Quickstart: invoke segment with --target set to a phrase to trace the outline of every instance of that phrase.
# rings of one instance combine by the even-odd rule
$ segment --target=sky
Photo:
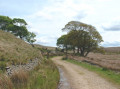
[[[8,16],[11,18],[21,18],[25,20],[28,24],[27,28],[28,28],[29,31],[33,32],[37,35],[36,38],[37,41],[34,43],[48,46],[56,46],[56,44],[57,38],[66,33],[61,30],[68,22],[73,21],[78,21],[95,26],[97,30],[101,35],[103,38],[104,42],[101,43],[101,46],[108,47],[115,47],[120,46],[120,9],[120,0],[0,0],[0,15]]]

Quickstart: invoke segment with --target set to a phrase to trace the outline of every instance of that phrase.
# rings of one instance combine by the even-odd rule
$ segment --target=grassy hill
[[[5,31],[0,30],[0,89],[56,89],[59,81],[59,74],[58,70],[55,65],[54,65],[50,59],[46,59],[41,55],[41,51],[37,48],[39,47],[33,47],[29,44],[19,38],[17,38],[12,34],[8,32],[3,32]],[[38,64],[33,70],[29,71],[24,71],[24,69],[21,70],[17,72],[13,72],[12,76],[6,76],[5,73],[5,67],[7,66],[14,65],[27,64],[27,63],[30,59],[35,60],[33,59],[37,57],[39,59],[40,59]]]
[[[55,47],[46,46],[35,44],[35,47],[40,48],[46,49],[47,48],[49,50],[55,50],[57,48]]]
[[[5,32],[1,30],[0,31],[0,61],[9,61],[9,63],[13,62],[18,64],[19,63],[23,63],[28,60],[31,59],[35,58],[36,57],[41,57],[41,55],[40,51],[32,47],[32,46],[20,39],[15,37],[14,35],[7,32]]]

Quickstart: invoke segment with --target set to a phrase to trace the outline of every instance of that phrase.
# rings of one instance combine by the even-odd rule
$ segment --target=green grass
[[[4,76],[1,78],[2,75],[0,75],[0,89],[57,89],[57,88],[59,81],[59,72],[57,68],[54,63],[50,60],[46,60],[42,61],[38,66],[37,65],[33,71],[28,72],[21,70],[20,72],[16,72],[15,74],[10,77]]]
[[[34,71],[32,71],[30,75],[31,75],[29,79],[29,81],[27,85],[28,86],[22,89],[56,89],[58,85],[59,81],[59,73],[57,68],[53,63],[51,60],[44,60],[40,65],[36,67]]]
[[[113,71],[99,67],[93,65],[87,64],[89,63],[79,62],[75,60],[68,59],[67,61],[78,65],[83,67],[91,71],[95,72],[101,76],[105,78],[109,81],[113,82],[115,84],[120,85],[120,73],[116,73]]]

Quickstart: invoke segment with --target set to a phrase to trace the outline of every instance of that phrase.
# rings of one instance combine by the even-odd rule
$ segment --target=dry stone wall
[[[40,59],[36,58],[33,60],[29,60],[27,64],[19,65],[12,65],[6,68],[6,74],[10,76],[11,75],[15,72],[17,72],[21,70],[28,71],[32,70],[40,63]]]

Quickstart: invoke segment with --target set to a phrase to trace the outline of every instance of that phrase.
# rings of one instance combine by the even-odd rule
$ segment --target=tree
[[[12,33],[16,36],[17,36],[22,39],[23,39],[29,34],[27,28],[24,26],[19,26],[21,27],[14,25],[12,31]]]
[[[67,39],[67,35],[62,35],[61,37],[57,39],[57,46],[61,47],[66,50],[66,59],[67,57],[67,52],[69,43]]]
[[[28,42],[34,47],[33,43],[37,40],[35,39],[36,35],[32,32],[29,32],[25,39],[26,39],[27,43]]]
[[[10,32],[10,26],[14,25],[12,23],[12,19],[7,16],[1,16],[0,14],[0,29],[8,32],[9,30]]]
[[[23,19],[18,18],[14,18],[13,21],[14,25],[21,26],[26,26],[27,24],[25,20]]]
[[[14,18],[13,21],[13,23],[14,25],[12,29],[13,29],[12,32],[13,34],[21,38],[22,39],[23,39],[28,35],[29,35],[28,31],[26,27],[27,24],[25,20],[23,19],[18,18]]]
[[[90,52],[97,48],[99,44],[99,43],[103,41],[101,36],[97,30],[96,30],[94,26],[86,24],[81,22],[76,21],[72,21],[67,24],[65,26],[62,30],[64,31],[68,31],[68,38],[70,41],[70,45],[74,46],[72,47],[77,47],[78,51],[78,54],[80,51],[80,55],[83,56],[87,56],[89,52]]]
[[[33,43],[37,40],[33,39],[37,36],[33,33],[28,31],[26,26],[27,24],[25,20],[23,19],[18,18],[14,18],[13,20],[10,18],[6,16],[1,16],[0,14],[0,29],[5,31],[10,32],[16,36],[28,42],[32,45],[33,45]]]

